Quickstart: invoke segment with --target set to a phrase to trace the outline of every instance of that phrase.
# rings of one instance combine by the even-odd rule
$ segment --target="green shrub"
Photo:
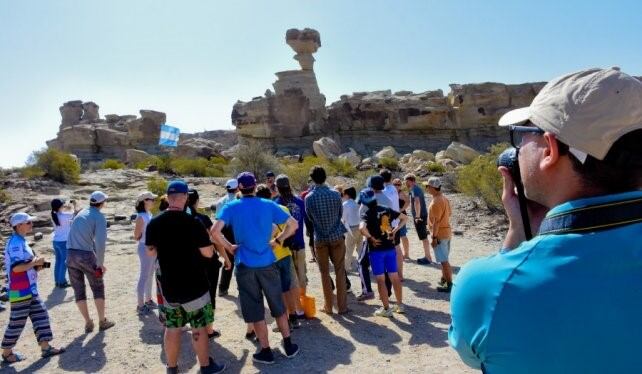
[[[225,174],[224,165],[220,163],[216,163],[204,158],[177,158],[170,161],[170,167],[172,171],[179,175],[185,176],[206,177],[223,177]]]
[[[331,165],[334,170],[334,174],[350,178],[354,177],[357,173],[357,169],[348,161],[344,159],[337,159],[330,162]]]
[[[301,162],[282,161],[281,170],[289,177],[292,187],[298,190],[306,188],[308,183],[310,170],[315,166],[320,166],[324,168],[328,177],[335,176],[341,176],[350,178],[354,178],[358,173],[357,169],[350,164],[347,160],[341,160],[339,159],[331,161],[324,158],[313,156],[305,156]]]
[[[168,185],[168,181],[163,178],[164,177],[157,176],[153,176],[148,180],[147,185],[147,189],[151,192],[160,196],[166,193],[166,192]]]
[[[10,196],[7,192],[2,189],[0,189],[0,203],[6,203],[10,201]]]
[[[125,164],[119,160],[115,159],[106,159],[100,166],[101,169],[109,169],[116,170],[125,168]]]
[[[378,160],[380,165],[384,168],[394,171],[399,169],[398,160],[392,157],[383,157]]]
[[[170,164],[172,159],[169,155],[163,155],[159,156],[152,156],[148,157],[144,160],[137,163],[133,166],[137,169],[146,170],[152,166],[158,171],[164,173],[171,173],[172,171]]]
[[[70,154],[51,148],[34,152],[31,156],[29,161],[27,167],[31,167],[35,166],[41,169],[45,177],[64,183],[77,183],[79,179],[81,169],[77,159]],[[31,172],[35,173],[37,169],[32,169],[27,173]]]
[[[460,168],[457,173],[457,189],[464,194],[471,197],[477,197],[481,199],[491,211],[499,211],[502,207],[501,197],[502,191],[502,182],[500,173],[497,170],[496,162],[498,155],[510,146],[505,143],[501,143],[492,146],[489,153],[480,156],[471,163]]]
[[[44,177],[45,175],[45,171],[41,168],[36,165],[29,165],[20,169],[20,173],[22,177],[29,179],[39,178],[40,177]]]
[[[272,171],[277,174],[281,169],[278,159],[273,155],[271,151],[260,143],[256,142],[251,142],[247,144],[240,145],[232,160],[229,165],[233,174],[236,175],[242,172],[248,171],[253,173],[258,179],[262,179],[268,171]]]
[[[433,173],[442,173],[446,172],[446,168],[443,165],[436,162],[431,162],[433,161],[429,162],[427,167],[428,171],[432,172]]]

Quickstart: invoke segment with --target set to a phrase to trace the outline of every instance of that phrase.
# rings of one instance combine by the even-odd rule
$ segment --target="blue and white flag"
[[[180,132],[179,128],[163,124],[161,127],[159,145],[173,147],[177,147],[179,138]]]

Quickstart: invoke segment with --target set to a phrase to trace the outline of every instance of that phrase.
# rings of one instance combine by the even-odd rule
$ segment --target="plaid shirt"
[[[313,224],[314,230],[314,240],[317,242],[325,242],[343,239],[343,234],[347,232],[341,221],[342,215],[342,201],[338,192],[329,189],[328,185],[318,185],[305,197],[305,205],[306,215]]]

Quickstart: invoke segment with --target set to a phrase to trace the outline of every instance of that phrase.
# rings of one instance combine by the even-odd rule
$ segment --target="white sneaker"
[[[405,308],[403,304],[397,304],[394,309],[393,311],[396,313],[401,314],[405,314]]]
[[[393,316],[393,312],[391,308],[386,309],[382,307],[378,309],[377,309],[374,314],[376,316],[390,318]]]

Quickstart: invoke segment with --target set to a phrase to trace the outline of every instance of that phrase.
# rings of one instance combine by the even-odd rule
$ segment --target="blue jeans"
[[[66,283],[66,274],[67,270],[66,263],[67,252],[66,241],[53,241],[53,246],[55,254],[54,276],[55,284],[60,285]]]

